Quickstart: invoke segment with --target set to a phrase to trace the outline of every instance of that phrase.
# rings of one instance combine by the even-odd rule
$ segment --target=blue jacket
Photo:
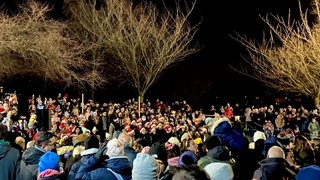
[[[90,148],[92,149],[88,149],[82,152],[81,151],[81,156],[82,156],[80,160],[74,163],[71,168],[68,175],[68,180],[74,180],[77,172],[81,164],[85,162],[92,156],[96,153],[98,149],[94,148]]]
[[[130,164],[130,167],[133,168],[133,162],[136,157],[137,153],[138,152],[133,151],[135,150],[129,146],[125,146],[124,149],[125,157],[126,155],[128,159]]]
[[[244,134],[237,129],[234,129],[229,122],[225,121],[221,121],[215,128],[213,132],[214,135],[218,136],[221,140],[222,144],[226,145],[230,150],[238,152],[242,152],[248,148],[245,145],[245,138]]]
[[[79,179],[90,180],[94,179],[95,180],[102,180],[106,179],[111,180],[117,180],[116,176],[107,168],[104,166],[100,166],[96,167],[96,166],[99,162],[100,161],[93,156],[92,156],[89,158],[81,164],[76,174],[75,179]]]
[[[114,157],[109,159],[105,161],[106,163],[104,164],[106,168],[110,168],[112,170],[116,173],[120,174],[123,178],[125,180],[131,180],[132,176],[132,167],[131,169],[130,164],[128,158],[125,156],[121,156],[117,157]]]

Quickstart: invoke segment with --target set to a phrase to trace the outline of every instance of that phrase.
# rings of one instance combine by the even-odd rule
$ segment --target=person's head
[[[77,128],[76,126],[75,133],[78,135],[83,133],[82,128],[78,126]]]
[[[20,136],[18,136],[17,138],[16,136],[15,143],[15,144],[19,145],[24,151],[26,147],[26,142],[24,138]]]
[[[221,145],[221,141],[219,137],[214,135],[209,136],[207,139],[206,138],[204,145],[205,143],[205,147],[209,150],[212,149],[217,146],[220,146]]]
[[[209,164],[204,167],[205,170],[209,175],[211,179],[212,180],[233,180],[234,176],[233,170],[231,165],[228,163],[214,162]]]
[[[99,148],[99,140],[95,135],[91,135],[87,137],[86,138],[84,142],[84,146],[86,150],[88,149],[95,148]]]
[[[107,144],[107,150],[106,155],[108,155],[111,159],[111,157],[124,156],[124,147],[121,142],[117,139],[113,138],[115,139],[110,140]]]
[[[132,147],[133,145],[133,140],[132,136],[128,135],[130,134],[124,133],[123,132],[119,135],[118,139],[123,145],[125,147],[127,146]]]
[[[198,158],[194,152],[192,151],[186,150],[188,151],[184,151],[179,157],[179,165],[180,167],[185,166],[191,165],[193,164],[197,164]]]
[[[46,151],[50,151],[56,148],[56,141],[57,139],[55,135],[51,132],[40,132],[38,137],[36,141],[36,145],[40,147]]]
[[[60,159],[59,155],[53,152],[49,151],[48,151],[40,157],[38,165],[38,172],[40,173],[46,170],[53,170],[60,171],[60,165],[59,167]]]
[[[253,141],[255,142],[260,139],[266,140],[266,136],[264,132],[260,131],[256,131],[253,136]]]
[[[6,139],[8,133],[8,129],[7,126],[1,123],[0,124],[0,140],[2,140]]]
[[[277,146],[272,146],[268,151],[267,157],[270,158],[285,158],[285,153],[283,149],[281,147]]]
[[[295,137],[295,141],[294,148],[296,151],[307,150],[313,150],[313,148],[310,142],[306,137],[302,135],[299,135]]]
[[[133,180],[138,180],[142,179],[155,180],[159,179],[160,171],[160,167],[155,158],[151,156],[148,154],[142,153],[138,153],[136,157],[133,162],[132,177]]]
[[[157,142],[153,144],[152,145],[149,150],[149,155],[153,156],[156,160],[160,167],[160,171],[162,174],[166,168],[168,164],[168,159],[167,157],[168,155],[164,145],[158,142]]]
[[[172,178],[172,180],[210,180],[210,178],[208,174],[204,169],[197,165],[189,165],[191,166],[187,166],[179,168],[174,174]]]
[[[200,150],[198,150],[198,146],[194,141],[194,140],[190,138],[190,139],[187,140],[185,146],[186,144],[186,150],[189,150],[195,153],[196,153]]]

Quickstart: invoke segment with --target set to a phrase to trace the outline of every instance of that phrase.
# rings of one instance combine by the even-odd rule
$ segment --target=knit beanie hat
[[[320,179],[320,166],[316,165],[309,165],[311,166],[304,167],[301,169],[299,171],[296,177],[296,180],[316,180]]]
[[[179,158],[179,165],[180,167],[194,164],[197,164],[198,158],[192,151],[186,151],[182,153]]]
[[[149,150],[149,155],[153,156],[156,159],[161,160],[167,167],[168,161],[167,156],[167,152],[164,145],[159,143],[160,142],[157,142],[153,144],[152,145]]]
[[[60,159],[59,155],[53,152],[49,151],[47,152],[41,156],[38,165],[38,172],[40,173],[44,171],[44,170],[51,169],[55,170],[60,171],[60,169],[59,165]]]
[[[253,136],[253,141],[255,142],[259,139],[261,139],[266,140],[266,136],[264,132],[260,131],[256,131]]]
[[[227,163],[214,162],[209,164],[204,167],[205,170],[209,175],[211,179],[212,180],[232,180],[234,176],[234,174],[231,165]]]
[[[124,154],[124,147],[121,142],[117,139],[114,139],[110,140],[107,144],[107,149],[106,156],[107,154],[110,158],[112,157],[123,156]]]
[[[205,143],[205,145],[208,150],[212,149],[217,146],[221,145],[221,141],[219,137],[214,135],[209,136],[207,139],[206,138],[204,145]]]
[[[88,149],[95,148],[99,148],[99,140],[96,136],[92,135],[89,136],[85,139],[84,144],[86,150]]]
[[[172,143],[170,144],[174,144],[179,147],[180,147],[181,144],[178,138],[174,137],[170,137],[172,138],[169,138],[167,142]]]
[[[158,175],[158,165],[157,161],[153,157],[148,154],[142,153],[138,153],[136,157],[133,162],[132,177],[133,180],[140,180],[144,179],[153,180],[157,180],[158,178],[157,173]]]

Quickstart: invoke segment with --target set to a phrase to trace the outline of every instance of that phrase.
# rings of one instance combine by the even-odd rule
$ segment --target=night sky
[[[184,88],[192,88],[192,84],[196,84],[200,81],[204,83],[213,83],[212,89],[209,90],[208,99],[216,96],[233,97],[238,96],[263,95],[267,93],[274,94],[274,90],[264,87],[262,83],[242,75],[236,72],[229,67],[231,65],[236,66],[242,61],[240,54],[245,53],[244,47],[230,37],[236,32],[257,40],[261,39],[263,31],[267,30],[267,26],[263,23],[259,15],[264,16],[268,13],[277,14],[287,16],[290,8],[294,18],[298,16],[298,0],[240,0],[218,1],[199,0],[197,10],[193,13],[196,18],[202,17],[203,21],[199,28],[197,40],[204,48],[198,53],[193,55],[186,61],[170,69],[160,79],[157,85],[166,84],[169,82],[166,80],[170,78],[168,92],[179,92]],[[304,0],[303,8],[309,5],[309,0]],[[175,87],[178,91],[172,91]]]
[[[254,80],[244,76],[234,71],[229,67],[231,65],[236,66],[242,61],[240,54],[245,52],[243,46],[230,37],[236,32],[258,40],[261,38],[263,31],[267,29],[266,25],[260,19],[259,14],[263,16],[269,13],[277,14],[287,16],[289,9],[294,13],[293,17],[298,15],[298,0],[231,0],[227,1],[205,0],[197,0],[196,8],[192,15],[192,22],[202,21],[197,32],[196,40],[202,47],[201,51],[191,56],[186,60],[165,71],[155,85],[148,91],[146,96],[151,98],[160,97],[169,100],[176,98],[181,99],[193,100],[202,93],[200,102],[212,101],[217,96],[228,98],[228,97],[249,96],[260,95],[274,92],[265,87],[260,83]],[[129,87],[120,87],[112,88],[108,87],[107,90],[98,91],[97,94],[110,97],[119,96],[119,92],[123,93],[131,97],[134,93]],[[59,13],[62,0],[50,0],[56,3],[55,15]],[[0,0],[8,3],[21,2],[24,0]],[[306,8],[311,0],[303,0],[303,6]],[[173,0],[164,0],[168,2]],[[51,1],[49,0],[40,0],[43,1]]]

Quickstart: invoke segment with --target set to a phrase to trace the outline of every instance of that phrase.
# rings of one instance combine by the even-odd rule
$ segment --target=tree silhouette
[[[285,92],[301,94],[314,98],[316,106],[319,106],[320,90],[320,26],[319,22],[320,16],[319,6],[320,0],[314,0],[310,11],[304,11],[300,3],[299,2],[300,17],[299,21],[291,19],[289,14],[289,18],[273,15],[262,17],[263,21],[267,24],[270,29],[270,37],[264,36],[262,43],[259,43],[244,36],[236,35],[235,39],[245,46],[248,51],[248,56],[244,57],[245,62],[251,67],[250,70],[244,66],[238,67],[232,67],[237,71],[263,82],[266,86]]]
[[[187,20],[194,8],[195,2],[190,4],[185,3],[183,7],[181,4],[177,3],[174,9],[165,6],[160,10],[154,5],[150,3],[146,3],[132,4],[131,2],[123,0],[108,0],[102,1],[100,5],[91,2],[69,0],[66,4],[67,10],[84,29],[96,38],[92,40],[96,46],[105,48],[108,59],[108,63],[134,87],[137,89],[139,96],[143,97],[152,84],[154,84],[164,70],[178,62],[186,59],[186,57],[198,51],[200,46],[193,42],[193,38],[196,32],[197,24],[193,25]]]
[[[101,73],[93,68],[99,65],[99,62],[86,60],[84,56],[88,50],[87,47],[77,41],[67,33],[68,23],[51,19],[46,14],[51,10],[48,6],[34,1],[30,1],[26,4],[21,5],[18,15],[9,15],[5,12],[0,13],[0,60],[1,64],[0,69],[0,80],[5,81],[18,76],[22,77],[25,76],[32,77],[34,76],[42,78],[47,81],[50,81],[67,86],[75,86],[82,88],[94,85],[98,87],[105,82]]]

